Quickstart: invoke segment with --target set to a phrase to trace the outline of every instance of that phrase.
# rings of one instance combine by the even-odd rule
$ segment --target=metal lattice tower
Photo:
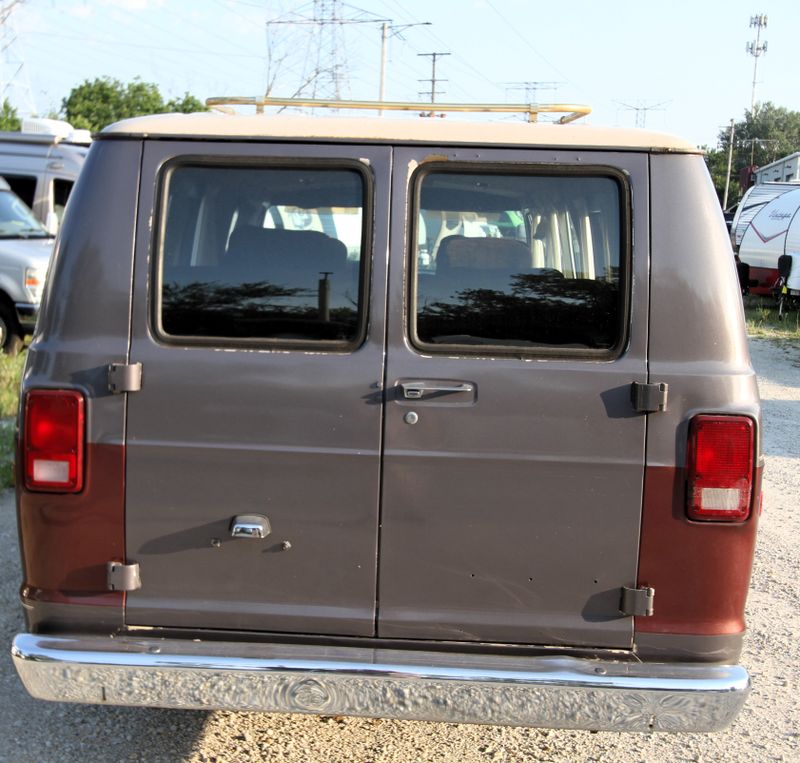
[[[29,114],[37,113],[25,63],[14,22],[13,14],[14,10],[23,4],[24,0],[12,0],[0,4],[0,104],[6,99],[13,104],[19,105],[21,112]]]
[[[310,39],[309,58],[315,54],[317,76],[311,82],[312,97],[316,97],[340,99],[347,80],[347,66],[340,8],[341,4],[340,0],[314,0],[312,18],[315,24],[315,32]]]
[[[295,13],[267,22],[268,38],[268,49],[270,45],[269,31],[272,26],[282,25],[299,27],[307,30],[305,45],[293,45],[294,54],[306,48],[301,67],[300,86],[294,91],[294,96],[310,95],[313,99],[342,99],[344,91],[348,89],[348,66],[346,56],[345,28],[354,24],[366,24],[391,23],[389,19],[380,18],[370,12],[351,6],[345,7],[356,16],[342,16],[342,0],[313,0],[310,8],[305,9],[305,14]],[[268,94],[275,81],[268,70]],[[288,53],[277,60],[277,65],[289,57]]]

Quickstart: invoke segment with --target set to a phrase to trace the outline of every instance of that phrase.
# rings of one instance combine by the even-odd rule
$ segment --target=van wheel
[[[19,334],[16,326],[16,322],[6,306],[0,304],[0,346],[5,354],[12,357],[16,356],[22,348],[23,344],[23,337]]]

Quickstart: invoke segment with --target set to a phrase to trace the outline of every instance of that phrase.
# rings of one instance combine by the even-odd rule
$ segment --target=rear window
[[[599,173],[559,175],[517,170],[509,173],[458,171],[449,167],[422,173],[416,184],[417,227],[413,255],[412,341],[427,351],[452,351],[454,347],[465,352],[547,352],[612,355],[623,343],[626,305],[627,217],[623,183],[619,177]]]
[[[212,343],[328,343],[344,345],[356,343],[363,332],[364,222],[365,177],[359,169],[342,167],[260,166],[179,165],[166,172],[162,206],[156,328],[163,338],[172,341]]]

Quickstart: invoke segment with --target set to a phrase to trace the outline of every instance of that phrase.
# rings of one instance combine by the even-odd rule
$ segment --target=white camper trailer
[[[786,252],[800,252],[800,183],[790,183],[767,183],[751,187],[745,194],[740,204],[732,225],[731,236],[734,249],[741,262],[749,266],[751,283],[750,293],[769,296],[778,279],[778,258]]]

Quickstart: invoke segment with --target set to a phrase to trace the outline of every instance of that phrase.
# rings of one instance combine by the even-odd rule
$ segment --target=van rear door
[[[621,588],[635,586],[643,483],[645,419],[631,404],[631,385],[647,380],[648,231],[647,156],[583,152],[403,148],[395,151],[388,333],[387,392],[380,553],[378,634],[385,638],[631,647],[633,618],[620,613]],[[404,225],[408,207],[416,228]]]
[[[142,363],[142,389],[129,396],[127,427],[126,542],[128,557],[140,564],[142,587],[127,596],[127,624],[349,635],[374,635],[381,426],[390,149],[372,146],[334,147],[161,141],[145,143],[136,252],[130,363]]]

